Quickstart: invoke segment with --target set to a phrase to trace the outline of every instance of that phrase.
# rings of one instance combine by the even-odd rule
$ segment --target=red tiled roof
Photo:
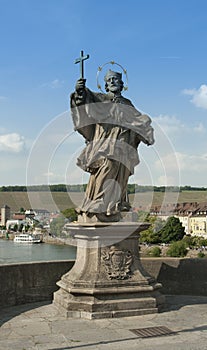
[[[13,215],[13,219],[18,220],[24,220],[25,218],[25,214],[15,213]]]

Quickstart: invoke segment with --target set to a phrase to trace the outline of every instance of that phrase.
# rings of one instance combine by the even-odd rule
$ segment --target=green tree
[[[193,247],[197,247],[199,248],[203,246],[207,246],[207,239],[206,239],[202,237],[186,235],[186,236],[183,237],[183,241],[186,242],[186,243],[189,248]]]
[[[200,237],[199,236],[198,245],[199,247],[203,246],[207,246],[207,239]]]
[[[128,194],[131,194],[135,193],[135,184],[128,184],[127,186],[127,190]]]
[[[142,210],[139,210],[137,213],[137,221],[140,222],[149,222],[150,218],[150,213]]]
[[[161,248],[157,246],[152,247],[148,252],[148,255],[152,257],[160,257],[161,253]]]
[[[156,216],[149,216],[147,221],[151,224],[149,228],[148,229],[141,232],[140,237],[140,242],[144,242],[154,244],[160,243],[162,242],[161,237],[159,232],[166,223],[165,221]]]
[[[28,224],[24,226],[24,231],[27,232],[30,230],[30,225]]]
[[[199,252],[197,255],[198,258],[204,258],[205,256],[206,255],[202,252]]]
[[[166,256],[175,257],[184,257],[186,256],[188,251],[186,245],[187,244],[183,241],[176,241],[178,242],[173,242],[170,246],[166,253],[168,255]]]
[[[184,236],[185,234],[185,230],[181,223],[179,219],[174,217],[169,217],[167,221],[165,226],[158,232],[158,234],[160,237],[162,243],[168,243],[177,241],[181,240]]]
[[[55,235],[60,236],[62,232],[64,224],[65,224],[65,217],[62,215],[61,215],[57,218],[53,219],[53,220],[50,225],[50,229],[51,233]]]
[[[13,228],[13,231],[16,232],[18,231],[18,225],[16,223]]]
[[[69,208],[67,209],[66,209],[61,212],[65,217],[65,218],[69,219],[70,222],[75,221],[76,221],[78,216],[74,208]]]
[[[19,226],[19,232],[22,232],[23,227],[24,227],[23,223],[22,222]]]
[[[195,242],[194,237],[193,237],[189,235],[185,235],[182,240],[184,242],[185,242],[187,247],[192,248],[194,245],[195,247]]]

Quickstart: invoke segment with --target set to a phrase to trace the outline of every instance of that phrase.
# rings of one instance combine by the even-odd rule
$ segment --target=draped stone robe
[[[131,101],[122,96],[114,97],[109,94],[95,93],[85,88],[81,93],[75,92],[71,95],[71,112],[75,130],[82,134],[86,141],[86,146],[80,155],[77,160],[77,165],[91,174],[83,202],[79,210],[87,215],[102,214],[109,218],[123,210],[127,212],[130,208],[127,193],[127,185],[129,176],[134,173],[134,167],[139,163],[139,159],[137,150],[138,146],[141,141],[149,145],[154,144],[153,134],[153,130],[151,126],[151,119],[146,115],[142,114],[132,105]]]

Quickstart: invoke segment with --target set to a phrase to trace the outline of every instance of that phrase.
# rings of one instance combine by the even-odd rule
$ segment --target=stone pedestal
[[[159,291],[161,284],[157,283],[143,268],[140,261],[138,244],[139,232],[147,228],[149,224],[127,223],[121,223],[89,225],[71,224],[71,232],[74,237],[70,242],[77,245],[77,254],[76,261],[73,267],[69,272],[65,274],[57,284],[61,288],[54,295],[54,303],[66,317],[83,318],[92,319],[142,315],[143,314],[156,313],[164,305],[164,298]]]

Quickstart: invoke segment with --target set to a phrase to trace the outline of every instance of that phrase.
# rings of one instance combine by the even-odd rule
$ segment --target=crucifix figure
[[[106,93],[99,93],[93,92],[86,87],[86,79],[84,78],[83,65],[84,60],[88,59],[89,55],[84,56],[83,51],[81,51],[81,55],[74,63],[80,63],[81,77],[76,84],[75,91],[71,96],[71,112],[75,129],[86,139],[86,146],[78,158],[77,165],[85,171],[91,173],[83,202],[77,210],[79,214],[79,221],[83,219],[84,222],[105,221],[119,221],[122,217],[122,212],[129,211],[131,207],[128,199],[127,190],[128,179],[134,172],[134,168],[139,162],[139,158],[137,148],[141,141],[150,146],[154,143],[153,133],[153,129],[151,125],[151,119],[137,110],[133,105],[130,100],[122,96],[123,84],[121,73],[109,70],[104,77]]]
[[[90,57],[89,56],[88,54],[84,56],[83,49],[80,54],[80,57],[75,60],[75,64],[80,63],[80,79],[84,79],[84,60],[86,60]]]

